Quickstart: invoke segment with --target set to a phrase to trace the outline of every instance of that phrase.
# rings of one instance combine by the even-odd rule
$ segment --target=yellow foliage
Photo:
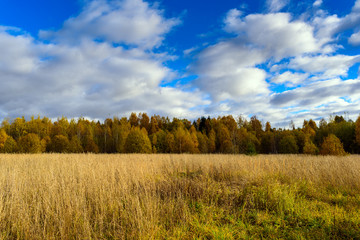
[[[8,137],[8,136],[3,128],[2,130],[1,128],[0,133],[0,152],[4,147],[4,145]]]
[[[346,153],[343,148],[343,145],[339,139],[333,134],[331,134],[327,137],[326,137],[321,147],[321,149],[320,153],[323,155],[346,155]]]

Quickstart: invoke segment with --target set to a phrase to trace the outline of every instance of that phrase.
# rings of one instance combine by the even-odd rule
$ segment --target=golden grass
[[[313,238],[323,239],[338,238],[360,239],[360,156],[332,157],[324,157],[293,155],[261,155],[255,156],[231,155],[116,155],[70,154],[13,155],[0,155],[0,239],[195,239],[227,239],[268,238],[306,239]]]

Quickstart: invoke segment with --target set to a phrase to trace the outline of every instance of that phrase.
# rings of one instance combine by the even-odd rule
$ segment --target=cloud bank
[[[166,18],[163,9],[142,0],[88,0],[80,13],[66,20],[61,28],[56,30],[41,30],[36,37],[14,27],[0,26],[0,118],[36,115],[77,117],[82,116],[99,119],[116,115],[128,115],[132,112],[142,112],[194,119],[203,115],[214,116],[228,114],[250,116],[255,114],[261,119],[281,124],[292,119],[299,125],[304,118],[320,119],[330,114],[348,112],[353,119],[359,114],[358,105],[360,101],[359,54],[351,54],[350,47],[355,48],[360,45],[360,0],[355,1],[349,13],[339,16],[322,9],[326,3],[320,0],[313,1],[303,14],[290,13],[290,0],[267,0],[264,12],[246,14],[244,9],[229,9],[219,27],[219,35],[210,43],[202,43],[187,49],[181,49],[185,56],[175,56],[164,50],[167,35],[179,27],[182,21],[178,18]],[[183,57],[190,58],[191,62],[187,68],[187,76],[192,75],[194,80],[184,84],[178,81],[181,76],[176,72],[183,70],[169,67],[167,63]]]
[[[354,32],[351,36],[347,36],[343,33],[352,29],[359,23],[360,11],[360,1],[356,1],[350,13],[342,17],[328,14],[319,8],[323,2],[317,0],[313,4],[314,9],[308,10],[316,13],[309,17],[305,15],[297,17],[287,12],[278,12],[287,5],[287,1],[267,1],[268,13],[246,14],[237,9],[229,10],[224,21],[224,31],[233,34],[233,38],[223,39],[201,51],[196,57],[195,61],[191,66],[191,70],[200,77],[194,83],[203,93],[209,93],[212,98],[212,102],[209,111],[213,111],[218,106],[227,105],[227,113],[240,114],[247,116],[255,114],[261,119],[270,120],[276,123],[293,120],[299,125],[304,118],[313,118],[318,119],[336,113],[350,112],[351,117],[356,117],[359,112],[354,106],[359,103],[360,80],[358,76],[345,82],[342,78],[349,78],[349,70],[360,61],[360,55],[352,55],[340,54],[338,50],[343,49],[347,41],[354,45],[358,44],[358,33]],[[344,37],[345,41],[341,42]]]
[[[47,43],[35,39],[31,36],[7,27],[1,27],[0,33],[0,77],[2,84],[0,91],[0,118],[9,117],[17,117],[21,114],[27,116],[39,114],[51,117],[65,116],[70,117],[87,116],[93,118],[102,118],[120,114],[129,115],[132,111],[154,113],[167,115],[188,117],[192,114],[189,109],[205,103],[196,91],[189,92],[177,87],[161,87],[161,82],[173,76],[173,70],[165,67],[164,62],[171,58],[167,53],[154,53],[153,49],[161,45],[166,34],[179,23],[179,19],[167,19],[162,15],[162,11],[140,0],[125,0],[123,1],[90,1],[78,16],[68,19],[62,28],[57,31],[40,31],[40,39],[46,39]]]

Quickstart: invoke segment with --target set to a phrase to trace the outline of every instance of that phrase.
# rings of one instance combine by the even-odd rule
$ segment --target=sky
[[[93,119],[103,119],[115,116],[129,116],[131,112],[142,112],[180,118],[195,119],[202,116],[216,117],[226,115],[249,117],[255,115],[262,121],[270,121],[274,127],[286,126],[292,121],[300,127],[304,119],[319,120],[334,115],[342,115],[355,120],[360,114],[360,0],[307,0],[303,1],[281,0],[215,0],[211,1],[170,0],[150,1],[140,0],[1,0],[0,5],[0,119],[37,115],[53,118],[64,116],[69,118],[86,117]]]

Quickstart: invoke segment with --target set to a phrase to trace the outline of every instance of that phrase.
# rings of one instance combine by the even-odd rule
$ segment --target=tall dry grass
[[[0,155],[0,239],[191,239],[195,238],[212,239],[277,238],[324,238],[337,236],[360,239],[360,156],[332,157],[323,157],[292,155],[261,155],[252,157],[239,155],[116,155],[68,154],[43,154],[41,155]]]

